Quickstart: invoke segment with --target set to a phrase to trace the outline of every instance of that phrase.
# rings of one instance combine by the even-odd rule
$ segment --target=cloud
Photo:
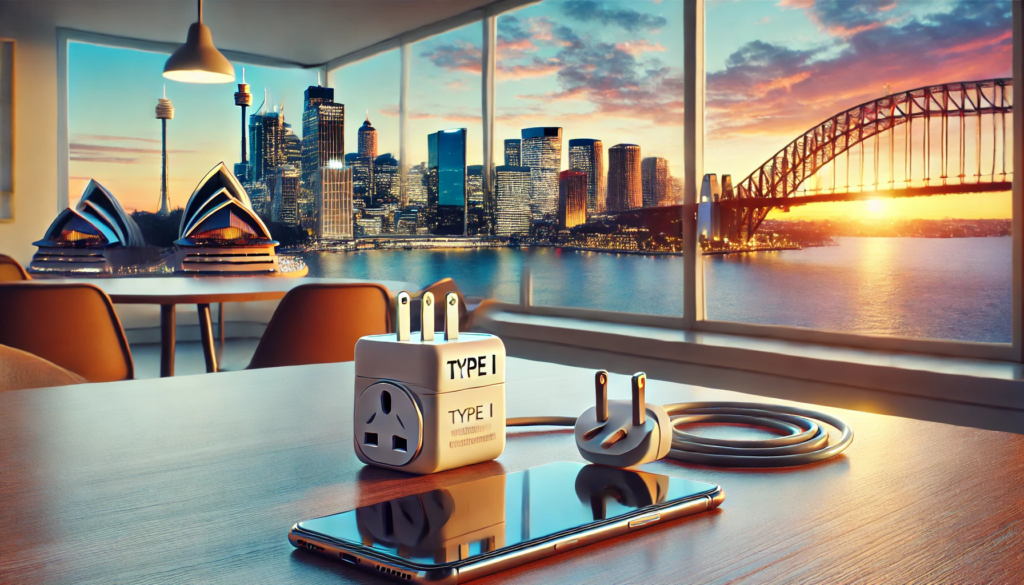
[[[460,71],[480,75],[482,68],[482,56],[480,48],[470,43],[463,41],[458,41],[454,43],[436,45],[432,48],[421,53],[421,57],[424,57],[436,66],[447,71]]]
[[[546,60],[535,57],[526,63],[514,64],[504,61],[496,63],[496,75],[500,80],[513,79],[520,79],[544,77],[555,74],[561,69],[561,63],[557,60]]]
[[[876,29],[893,22],[882,17],[896,6],[896,0],[860,0],[853,2],[846,0],[780,0],[779,6],[804,10],[812,21],[824,30],[835,36],[848,37],[858,33]]]
[[[163,153],[157,148],[148,148],[125,146],[117,146],[101,144],[94,144],[78,141],[69,143],[69,153],[71,161],[119,164],[134,164],[143,160],[158,157]],[[120,140],[149,142],[149,139],[135,139],[123,137],[106,137],[99,140]],[[168,153],[178,154],[196,152],[192,150],[175,150],[169,149]],[[75,136],[79,138],[91,135]]]
[[[110,135],[88,134],[75,134],[75,140],[93,141],[138,142],[160,144],[162,140],[158,139]]]
[[[665,52],[667,49],[657,41],[653,43],[649,41],[641,39],[642,40],[627,41],[615,44],[616,49],[627,53],[634,56],[649,52]]]
[[[725,68],[707,75],[708,135],[720,139],[741,135],[776,135],[793,139],[810,127],[846,109],[882,96],[882,86],[889,82],[894,93],[928,85],[1009,76],[1011,67],[1012,23],[1009,3],[980,3],[962,0],[945,11],[904,18],[898,23],[886,22],[854,32],[839,42],[805,49],[794,49],[762,41],[750,41],[727,58]],[[831,10],[832,2],[805,0],[784,0],[788,5],[821,12],[823,22],[835,23],[838,17],[847,31],[867,23],[867,15],[885,11],[886,2],[871,3],[867,13],[837,16]]]
[[[524,28],[521,19],[511,14],[499,16],[498,31],[496,37],[496,50],[499,57],[507,57],[536,51],[537,47],[532,40],[533,34],[530,30]]]
[[[416,110],[410,110],[407,115],[408,120],[441,120],[458,124],[480,124],[482,119],[479,114],[466,114],[459,112],[443,112]],[[380,108],[379,113],[388,117],[399,117],[399,110],[397,105]]]
[[[648,14],[617,4],[615,8],[610,8],[603,3],[593,0],[569,0],[561,4],[562,11],[565,16],[583,22],[597,22],[606,26],[614,25],[619,26],[630,32],[658,30],[668,23],[664,17]]]

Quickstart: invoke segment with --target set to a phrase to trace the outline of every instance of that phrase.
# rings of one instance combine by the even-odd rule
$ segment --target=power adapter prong
[[[451,341],[458,340],[459,336],[459,314],[458,305],[459,299],[457,294],[453,292],[448,292],[445,298],[445,341]]]
[[[434,311],[434,295],[430,291],[423,293],[421,301],[421,340],[425,342],[428,341],[434,341],[435,336]]]
[[[595,411],[597,422],[602,423],[607,422],[609,418],[608,397],[608,372],[604,370],[598,370],[595,375],[596,407]]]
[[[404,290],[399,292],[396,298],[396,313],[395,326],[397,341],[406,342],[410,340],[410,330],[411,332],[410,321],[411,317],[410,310],[411,298],[409,292]]]
[[[645,396],[646,374],[642,372],[638,372],[632,376],[631,382],[632,388],[632,417],[634,427],[642,427],[646,421],[646,407]]]

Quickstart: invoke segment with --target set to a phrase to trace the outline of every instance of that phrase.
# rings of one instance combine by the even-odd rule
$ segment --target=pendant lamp
[[[172,80],[190,83],[225,83],[234,81],[235,77],[233,66],[217,49],[213,44],[211,30],[202,21],[202,0],[198,0],[198,21],[190,25],[185,43],[176,50],[167,60],[164,67],[163,76]]]

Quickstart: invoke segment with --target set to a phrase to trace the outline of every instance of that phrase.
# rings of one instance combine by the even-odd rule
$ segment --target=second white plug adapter
[[[601,370],[595,374],[596,405],[582,414],[577,420],[574,431],[577,446],[582,458],[597,464],[616,467],[632,467],[663,458],[670,452],[672,438],[672,427],[670,417],[662,407],[645,403],[646,375],[639,372],[632,377],[632,401],[609,401],[607,397],[608,372]]]
[[[450,292],[445,299],[445,329],[443,339],[434,336],[433,294],[423,294],[420,332],[410,332],[410,295],[404,291],[397,296],[396,333],[362,337],[355,346],[355,370],[354,445],[357,456],[364,463],[419,474],[427,474],[490,460],[502,454],[505,443],[505,350],[500,338],[487,334],[458,332],[458,296]]]

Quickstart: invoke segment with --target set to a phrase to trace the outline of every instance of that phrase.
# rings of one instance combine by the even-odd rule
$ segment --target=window
[[[516,180],[515,168],[529,176],[529,221],[504,223],[508,231],[532,246],[521,252],[521,262],[532,270],[534,304],[677,316],[682,314],[681,208],[683,164],[682,104],[683,2],[591,2],[549,0],[497,17],[495,119],[496,165],[504,165],[509,182]],[[570,211],[579,177],[567,170],[582,174],[586,222]],[[518,217],[519,210],[501,207],[502,166],[498,166],[498,224],[503,226],[503,216]]]
[[[706,189],[712,201],[701,205],[698,234],[703,238],[706,317],[711,320],[797,326],[853,333],[967,341],[1010,343],[1012,319],[1011,160],[1012,22],[1010,1],[923,3],[863,2],[839,11],[818,3],[707,0],[707,112],[705,172],[718,174],[720,185]],[[731,174],[731,186],[720,178]],[[760,200],[757,208],[745,199]]]
[[[482,23],[476,22],[412,44],[410,48],[410,67],[407,148],[411,165],[424,167],[429,214],[427,222],[430,233],[437,235],[478,235],[490,233],[484,206],[482,101],[481,97],[482,51]]]
[[[161,121],[155,118],[155,107],[165,88],[174,108],[173,118],[167,120],[168,192],[171,209],[183,207],[199,181],[217,162],[225,161],[230,169],[241,157],[242,130],[240,109],[233,102],[237,84],[185,84],[166,80],[161,74],[167,54],[71,41],[68,52],[69,203],[73,208],[91,178],[108,188],[126,210],[156,212],[161,204]],[[246,114],[258,113],[266,92],[265,111],[280,114],[298,139],[302,133],[303,90],[317,82],[316,70],[288,69],[245,65],[245,79],[253,94],[253,105]],[[243,64],[236,64],[236,79],[241,82]]]

